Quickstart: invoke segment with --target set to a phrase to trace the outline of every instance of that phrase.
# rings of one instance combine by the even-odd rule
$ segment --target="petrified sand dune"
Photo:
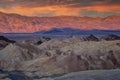
[[[1,50],[0,51],[0,69],[5,70],[13,71],[14,70],[18,70],[22,71],[26,73],[29,71],[30,71],[30,73],[26,75],[29,75],[33,73],[31,72],[38,72],[42,74],[59,74],[70,73],[74,72],[91,70],[116,69],[120,68],[120,40],[110,40],[112,41],[104,40],[100,40],[93,35],[92,35],[85,38],[87,40],[81,40],[81,38],[73,37],[63,39],[57,40],[59,39],[53,39],[45,41],[38,45],[34,44],[35,42],[39,41],[39,39],[35,41],[31,42],[23,41],[19,41],[13,44],[13,43],[8,44],[6,47]],[[59,78],[55,78],[55,80],[59,80],[64,79],[60,77]]]
[[[51,44],[48,44],[47,45],[46,48],[42,48],[46,50],[45,54],[48,54],[48,56],[43,56],[43,58],[38,58],[31,61],[33,62],[32,65],[30,61],[28,61],[23,63],[22,65],[24,65],[21,69],[25,69],[32,70],[30,69],[34,70],[34,67],[36,70],[40,70],[44,72],[53,73],[60,72],[64,73],[69,72],[73,72],[87,70],[104,69],[108,69],[119,68],[120,66],[119,62],[120,54],[120,46],[116,44],[120,43],[119,39],[118,41],[104,41],[96,42],[92,41],[84,42],[79,42],[72,44],[66,45],[59,45],[62,47],[57,47],[57,43],[56,46],[52,46],[50,47]],[[46,44],[43,43],[42,45],[46,45]],[[55,40],[54,42],[52,44],[54,44]]]
[[[10,44],[6,47],[0,51],[0,68],[3,69],[12,69],[10,68],[14,69],[13,68],[15,69],[18,65],[20,68],[19,64],[20,62],[29,60],[33,59],[38,56],[39,52],[39,50],[35,47],[31,45],[25,44],[21,44],[18,43],[14,44]]]
[[[54,39],[50,40],[44,42],[39,45],[33,44],[29,44],[29,42],[23,42],[25,43],[19,42],[17,42],[13,44],[10,44],[6,47],[0,51],[0,68],[3,69],[8,69],[27,70],[36,70],[40,71],[44,73],[56,73],[56,72],[60,73],[64,73],[80,71],[86,70],[103,69],[108,69],[119,68],[120,66],[120,59],[119,61],[120,55],[120,42],[119,40],[111,41],[98,41],[98,37],[97,39],[96,37],[92,35],[85,38],[87,39],[84,41],[83,41],[79,38],[72,37],[72,38],[65,39],[61,40]]]

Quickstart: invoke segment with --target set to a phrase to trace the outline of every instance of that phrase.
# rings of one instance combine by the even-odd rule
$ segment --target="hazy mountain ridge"
[[[31,17],[23,16],[15,14],[7,14],[0,12],[0,32],[4,33],[17,32],[34,32],[44,30],[48,30],[52,28],[64,28],[68,27],[70,28],[85,29],[89,29],[87,30],[92,29],[120,29],[120,17],[118,16],[111,16],[104,18],[99,18],[83,17],[78,17],[68,16],[64,16],[48,17]]]
[[[97,35],[101,35],[114,34],[120,35],[120,30],[96,30],[98,29],[94,30],[84,30],[69,28],[53,28],[53,29],[45,31],[36,32],[35,34],[49,35],[71,35],[69,36],[76,35],[87,35],[92,34]]]

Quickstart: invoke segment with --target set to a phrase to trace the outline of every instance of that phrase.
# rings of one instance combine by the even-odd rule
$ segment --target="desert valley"
[[[43,22],[42,22],[41,18],[33,17],[27,17],[19,15],[11,14],[7,14],[1,13],[0,18],[0,26],[2,26],[5,28],[0,28],[1,33],[0,40],[0,80],[107,80],[119,80],[120,78],[119,76],[120,72],[119,67],[120,69],[120,30],[84,30],[85,28],[84,26],[83,29],[66,27],[67,26],[81,26],[86,24],[86,27],[91,26],[102,26],[102,25],[112,27],[120,24],[120,19],[118,16],[117,19],[113,17],[101,18],[92,18],[93,20],[92,22],[90,18],[84,17],[85,18],[80,18],[70,17],[70,21],[67,17],[62,17],[44,18],[46,22],[45,21],[44,26],[58,26],[58,28],[54,28],[46,30],[42,30],[42,28],[41,27],[35,28],[37,26],[43,26]],[[29,26],[34,29],[28,29],[24,26]],[[31,19],[28,22],[27,19]],[[60,29],[59,26],[63,26]],[[72,23],[70,22],[74,23],[76,24],[70,24]],[[30,33],[25,33],[28,31]],[[55,19],[56,20],[51,20],[51,19]],[[98,24],[99,22],[101,25]],[[77,21],[74,20],[79,20]],[[18,33],[15,32],[17,31]]]
[[[58,16],[44,17],[32,16],[28,16],[17,14],[0,12],[0,80],[120,80],[120,16],[95,17],[91,17],[83,16],[85,17],[71,16]]]

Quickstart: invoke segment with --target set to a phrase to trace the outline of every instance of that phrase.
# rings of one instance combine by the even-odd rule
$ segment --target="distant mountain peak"
[[[107,34],[117,34],[120,35],[120,30],[96,30],[94,29],[94,30],[82,30],[82,29],[74,29],[74,28],[54,28],[46,31],[40,31],[39,34],[43,34],[43,35],[69,35],[69,36],[72,36],[72,35],[90,35],[90,36],[89,36],[90,38],[94,38],[95,39],[95,36],[94,35],[107,35]],[[91,35],[90,35],[91,34]]]

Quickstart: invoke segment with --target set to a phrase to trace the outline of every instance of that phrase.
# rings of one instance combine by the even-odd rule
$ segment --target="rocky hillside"
[[[111,69],[115,69],[120,68],[120,40],[114,39],[113,41],[113,39],[106,41],[106,39],[98,40],[100,39],[96,37],[93,35],[89,35],[91,36],[83,37],[85,38],[72,37],[60,40],[56,39],[48,39],[50,38],[42,37],[42,38],[30,41],[21,41],[13,43],[8,44],[6,47],[0,50],[0,69],[7,70],[11,71],[11,70],[30,71],[35,71],[39,72],[43,74],[59,74],[75,72],[81,71],[92,70]]]
[[[0,12],[0,32],[8,33],[11,32],[34,32],[43,30],[47,30],[53,28],[64,28],[69,27],[69,28],[86,29],[120,29],[120,17],[118,16],[112,16],[104,18],[99,18],[83,17],[78,17],[66,16],[50,17],[31,17],[23,16],[15,14],[7,14]]]
[[[98,38],[93,35],[81,37],[81,38],[73,36],[68,38],[60,39],[52,39],[44,36],[37,39],[28,40],[20,41],[13,41],[3,36],[0,37],[0,41],[2,46],[0,52],[0,80],[92,80],[90,79],[99,80],[107,80],[105,79],[112,80],[119,80],[120,78],[120,70],[117,68],[120,68],[120,37],[116,35],[110,34],[112,35],[108,35]],[[93,71],[88,71],[91,70]]]

